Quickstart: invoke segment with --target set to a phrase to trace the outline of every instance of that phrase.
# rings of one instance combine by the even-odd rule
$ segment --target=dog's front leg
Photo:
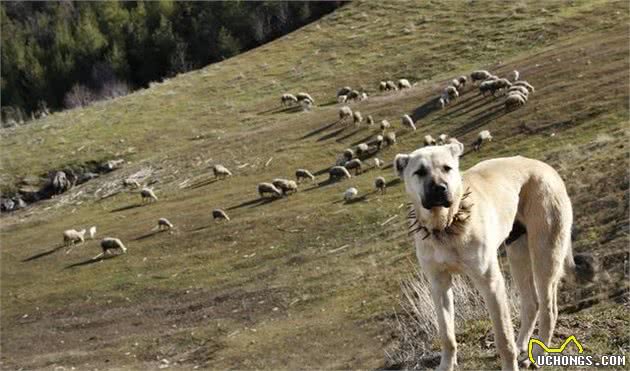
[[[492,321],[496,347],[501,359],[502,370],[518,370],[517,361],[517,353],[514,338],[514,334],[503,275],[502,275],[497,259],[493,259],[485,273],[472,275],[470,276],[483,297]]]
[[[448,272],[430,272],[429,277],[431,284],[431,292],[437,314],[441,347],[441,360],[438,370],[443,371],[452,370],[457,363],[457,348],[454,325],[454,311],[452,285],[452,275]]]

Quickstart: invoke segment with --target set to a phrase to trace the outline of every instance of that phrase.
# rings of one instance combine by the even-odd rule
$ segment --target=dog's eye
[[[422,177],[426,175],[427,173],[427,171],[425,167],[423,166],[424,167],[420,167],[414,174],[420,177]]]
[[[453,169],[450,166],[446,165],[444,165],[443,168],[444,171],[447,172],[451,171]]]

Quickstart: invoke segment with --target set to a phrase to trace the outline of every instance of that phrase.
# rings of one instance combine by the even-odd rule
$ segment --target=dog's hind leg
[[[457,363],[457,349],[454,325],[454,310],[452,284],[452,275],[447,272],[427,272],[431,286],[431,292],[437,314],[441,347],[441,359],[440,364],[437,370],[444,371],[453,370]]]
[[[505,247],[507,252],[511,273],[515,284],[518,290],[520,299],[520,327],[516,344],[518,353],[527,351],[528,343],[535,326],[538,308],[538,302],[534,280],[530,255],[527,244],[527,236],[524,235]]]
[[[486,271],[477,273],[470,276],[483,297],[492,321],[495,338],[496,347],[501,359],[502,370],[518,370],[517,361],[517,352],[516,345],[514,341],[514,332],[509,308],[504,279],[499,266],[497,258],[490,262]]]

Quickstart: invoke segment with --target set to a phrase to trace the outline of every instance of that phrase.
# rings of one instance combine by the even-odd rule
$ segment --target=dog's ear
[[[398,154],[395,156],[394,163],[394,167],[397,175],[401,178],[403,177],[403,172],[409,161],[409,155],[407,154]]]
[[[448,145],[448,147],[454,157],[459,157],[463,154],[464,150],[464,145],[460,142],[457,140],[453,138]]]

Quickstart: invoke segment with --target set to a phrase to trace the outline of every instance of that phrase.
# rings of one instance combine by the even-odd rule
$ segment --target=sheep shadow
[[[331,132],[317,139],[317,142],[319,142],[327,140],[332,138],[336,136],[344,131],[349,128],[346,126]]]
[[[134,204],[125,206],[111,210],[110,213],[120,212],[144,206],[145,205],[141,203],[139,204]]]
[[[302,191],[304,192],[308,192],[328,186],[342,181],[344,179],[342,178],[330,178],[316,184],[316,185],[306,189]]]
[[[494,101],[491,100],[481,99],[478,104],[473,105],[464,110],[462,110],[448,117],[449,118],[455,118],[463,116],[467,114],[475,111],[480,108],[481,108],[486,105],[490,104]]]
[[[332,127],[341,121],[337,120],[329,124],[327,124],[319,128],[309,132],[300,138],[301,140],[309,138],[318,134]]]
[[[245,207],[254,205],[261,202],[263,199],[260,197],[258,197],[258,198],[246,201],[243,202],[237,205],[229,207],[225,210],[228,211],[233,210]]]
[[[481,127],[490,121],[495,120],[507,114],[502,104],[499,104],[494,106],[489,110],[482,113],[475,119],[454,130],[451,136],[455,137],[462,136],[468,133]]]
[[[386,182],[386,188],[388,188],[402,183],[402,180],[399,178],[395,178]],[[394,166],[392,165],[391,165],[389,166]]]
[[[191,186],[185,187],[188,189],[195,189],[209,185],[214,183],[218,181],[218,179],[217,178],[213,178],[211,179],[205,180],[189,185]]]
[[[27,262],[41,258],[52,254],[64,248],[66,246],[64,245],[60,245],[51,249],[37,254],[21,260],[21,262]]]
[[[268,197],[260,198],[260,202],[257,203],[250,206],[249,208],[255,208],[266,205],[273,202],[280,200],[285,198],[285,196],[280,196],[282,197]]]
[[[161,229],[163,230],[159,230],[153,231],[148,233],[132,239],[132,241],[137,241],[146,239],[161,233],[166,231],[166,229]]]
[[[104,255],[98,258],[92,258],[79,262],[68,265],[63,268],[64,270],[74,268],[76,267],[89,265],[106,260],[112,259],[118,257],[123,254],[117,254],[115,255]]]
[[[318,105],[318,106],[323,107],[331,106],[336,104],[339,103],[335,100],[331,100],[333,101],[330,101],[326,103]]]
[[[351,137],[364,130],[366,129],[364,128],[359,128],[355,130],[337,139],[336,138],[336,142],[342,142],[342,141]]]
[[[438,104],[440,97],[436,97],[416,108],[410,116],[414,122],[416,122],[424,118],[430,114],[438,109]]]
[[[367,141],[371,139],[376,135],[377,135],[377,132],[374,132],[369,135],[358,140],[350,144],[353,146],[355,146],[361,143],[367,142]],[[373,145],[377,142],[373,141],[367,144]]]
[[[302,111],[302,108],[298,105],[293,105],[295,106],[283,107],[284,106],[277,107],[263,111],[259,112],[258,115],[272,114],[285,113],[294,113],[300,111]]]
[[[477,94],[477,95],[460,102],[449,109],[449,106],[445,107],[448,111],[442,115],[437,118],[442,119],[447,118],[473,105],[482,101],[486,99],[481,93]]]

